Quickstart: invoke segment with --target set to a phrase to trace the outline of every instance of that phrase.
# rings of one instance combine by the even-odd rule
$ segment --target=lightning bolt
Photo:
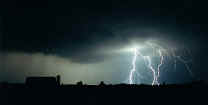
[[[137,49],[135,48],[133,49],[134,55],[132,62],[132,69],[130,70],[129,83],[129,84],[133,84],[133,75],[136,70],[136,65],[137,53]]]
[[[161,46],[158,46],[160,45],[153,43],[148,43],[150,42],[147,43],[153,50],[154,57],[155,55],[154,51],[158,52],[157,53],[156,55],[158,55],[160,60],[159,59],[159,64],[157,65],[157,69],[154,69],[154,68],[152,64],[153,63],[151,57],[149,56],[143,56],[142,52],[141,52],[136,48],[133,49],[133,53],[134,55],[132,61],[132,69],[130,70],[129,79],[129,84],[134,84],[134,79],[135,77],[134,76],[136,72],[137,74],[136,69],[136,62],[139,55],[144,61],[146,66],[151,70],[153,78],[152,85],[160,85],[158,81],[159,77],[160,77],[161,67],[164,63],[164,58],[165,56],[163,55],[167,55],[167,60],[169,57],[171,61],[173,57],[174,59],[174,69],[176,69],[177,61],[178,61],[184,64],[190,75],[193,76],[193,74],[190,67],[188,63],[189,63],[193,60],[186,60],[182,58],[184,57],[177,55],[176,55],[175,51],[172,49],[166,49]],[[189,50],[189,55],[191,55],[191,54]],[[171,53],[167,52],[170,50]],[[140,75],[136,74],[138,75],[136,76],[142,76]]]
[[[163,57],[162,52],[159,48],[158,52],[160,57],[160,64],[158,65],[157,72],[158,70],[157,78],[161,77],[160,76],[160,68],[163,64],[164,56]],[[159,83],[158,82],[158,84],[159,84]]]
[[[153,80],[152,85],[156,84],[159,85],[156,74],[156,70],[152,67],[152,62],[150,56],[145,56],[145,58],[146,58],[148,62],[148,66],[152,72],[153,74],[152,73],[153,76]]]
[[[141,52],[136,48],[134,48],[133,53],[134,51],[134,56],[132,62],[132,69],[130,70],[129,83],[130,84],[134,84],[133,80],[133,76],[136,70],[136,60],[138,55],[144,59],[145,62],[145,59],[148,63],[148,65],[147,65],[150,70],[152,71],[153,79],[152,85],[156,84],[159,85],[158,81],[157,80],[158,76],[156,74],[156,70],[153,68],[152,63],[150,56],[143,56]],[[162,64],[163,61],[161,61],[161,65],[157,67],[159,68],[157,69],[159,69]]]

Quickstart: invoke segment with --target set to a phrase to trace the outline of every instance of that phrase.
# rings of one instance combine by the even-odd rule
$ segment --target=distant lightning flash
[[[188,64],[190,62],[183,59],[179,56],[176,56],[180,62],[181,61],[183,63],[190,74],[192,77],[193,75],[193,74],[191,70],[191,69]]]
[[[167,54],[167,58],[168,56],[172,56],[168,58],[175,58],[174,59],[174,68],[176,69],[177,60],[184,64],[186,68],[191,75],[192,77],[193,75],[193,74],[191,70],[191,69],[188,64],[190,61],[190,60],[188,61],[184,59],[180,56],[175,54],[175,52],[171,49],[165,49],[162,47],[156,44],[152,43],[148,43],[149,47],[151,47],[153,50],[153,54],[155,50],[157,53],[156,55],[158,56],[160,60],[159,61],[159,65],[158,63],[157,68],[156,70],[153,66],[153,60],[152,62],[151,56],[145,56],[138,50],[140,49],[134,48],[133,47],[133,52],[134,56],[133,54],[132,65],[132,69],[130,70],[129,79],[129,84],[135,84],[134,78],[135,73],[137,73],[136,70],[136,62],[138,58],[139,55],[143,60],[144,60],[145,64],[152,72],[153,79],[152,81],[152,85],[159,85],[159,82],[158,82],[160,75],[162,65],[166,64],[165,63],[164,60],[165,54]],[[172,53],[168,53],[168,50],[172,51],[170,52]]]
[[[177,63],[176,65],[177,61],[177,60],[184,64],[187,70],[192,77],[194,77],[193,73],[192,72],[190,66],[189,68],[189,63],[193,61],[190,59],[191,60],[186,60],[184,59],[180,56],[175,54],[174,50],[172,48],[172,56],[176,59],[174,61],[175,65],[174,63],[175,70],[176,68]],[[188,50],[189,55],[191,55],[191,52]]]

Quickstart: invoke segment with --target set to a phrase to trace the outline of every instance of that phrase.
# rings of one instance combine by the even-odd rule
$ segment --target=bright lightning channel
[[[162,54],[162,52],[159,48],[158,52],[160,57],[160,64],[158,65],[157,72],[158,70],[157,78],[159,78],[160,74],[160,67],[163,65],[164,57]]]
[[[134,55],[132,62],[132,68],[130,72],[129,80],[129,84],[133,84],[133,75],[136,70],[136,65],[137,53],[137,49],[135,48],[133,49]]]
[[[159,85],[158,78],[160,77],[161,67],[164,63],[164,58],[165,56],[163,55],[167,54],[167,60],[168,58],[169,57],[174,58],[174,69],[176,69],[177,61],[179,61],[184,64],[190,75],[193,76],[193,74],[190,67],[189,67],[188,63],[192,62],[190,61],[192,60],[186,60],[181,57],[183,56],[176,55],[175,51],[172,49],[165,49],[161,46],[157,44],[153,43],[147,43],[149,47],[151,47],[153,49],[153,53],[155,51],[157,52],[160,59],[160,61],[158,65],[157,64],[157,69],[154,69],[153,65],[152,67],[152,60],[150,56],[143,56],[143,55],[139,50],[137,47],[131,48],[131,50],[128,50],[132,52],[133,52],[132,67],[131,71],[130,69],[129,80],[129,84],[135,84],[134,80],[134,76],[137,72],[136,71],[136,62],[139,55],[144,60],[145,64],[152,72],[153,79],[152,84],[153,85]],[[171,51],[171,53],[168,53],[168,51]],[[190,51],[189,54],[191,54]]]
[[[152,73],[153,76],[153,80],[152,85],[156,85],[155,84],[159,85],[156,74],[156,70],[152,67],[152,62],[150,56],[146,56],[145,58],[146,58],[148,62],[148,66],[152,72],[153,74]]]
[[[158,79],[156,78],[160,77],[156,75],[156,70],[153,68],[152,63],[150,56],[143,56],[141,52],[136,48],[134,48],[133,53],[134,51],[134,56],[132,62],[132,69],[130,71],[129,80],[129,84],[134,84],[133,80],[133,76],[136,70],[136,64],[137,56],[139,55],[140,56],[145,60],[147,60],[148,64],[149,65],[147,65],[150,70],[151,70],[153,74],[152,73],[153,77],[153,80],[152,85],[156,85],[155,84],[159,85]],[[163,60],[163,56],[161,55],[162,57],[161,63],[158,67],[159,70],[160,68],[160,67],[162,64]],[[159,49],[160,55],[161,53],[162,54],[160,50]],[[158,72],[159,74],[159,71]]]

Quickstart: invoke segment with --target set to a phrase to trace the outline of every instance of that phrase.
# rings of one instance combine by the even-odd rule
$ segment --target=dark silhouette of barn
[[[26,80],[26,85],[30,87],[56,87],[60,85],[60,77],[58,74],[57,77],[27,77]]]

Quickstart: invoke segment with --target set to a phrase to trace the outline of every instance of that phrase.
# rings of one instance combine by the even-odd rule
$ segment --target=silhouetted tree
[[[84,84],[82,83],[84,82],[81,81],[77,82],[78,87],[79,86],[82,86]]]
[[[104,81],[101,81],[99,85],[100,86],[105,86],[105,85]]]
[[[56,80],[57,78],[57,84],[59,87],[61,83],[61,79],[60,75],[57,75]]]
[[[164,81],[162,85],[165,86],[166,84]]]

